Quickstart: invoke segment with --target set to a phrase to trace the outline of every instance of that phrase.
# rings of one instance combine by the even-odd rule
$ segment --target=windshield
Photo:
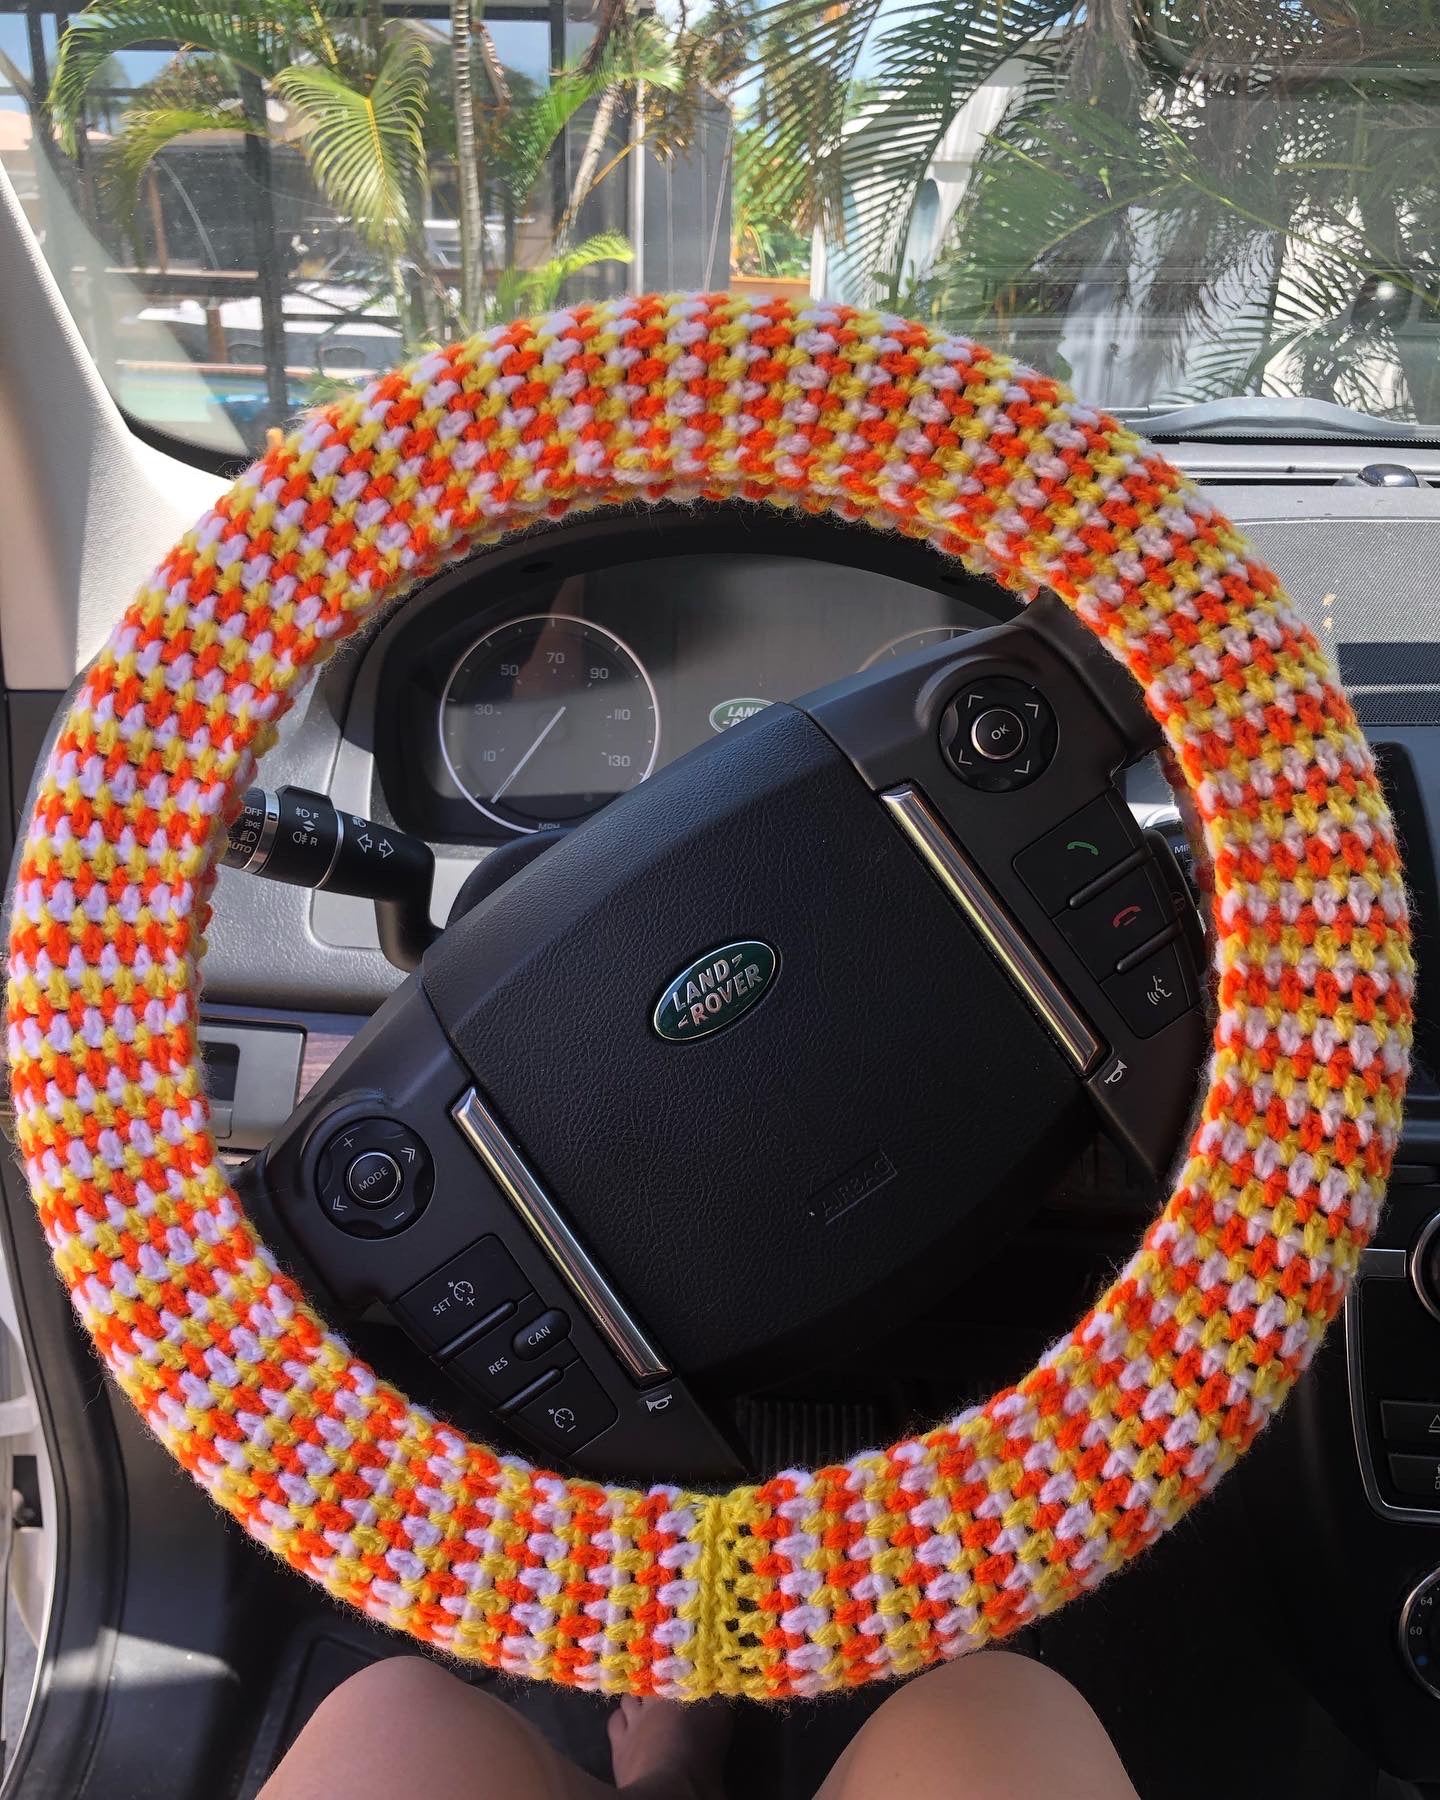
[[[1094,0],[660,0],[555,0],[542,5],[412,7],[381,0],[111,0],[68,15],[30,0],[0,0],[0,155],[106,381],[133,418],[227,454],[251,451],[301,406],[391,366],[408,352],[492,321],[619,292],[680,287],[835,300],[896,310],[981,337],[1073,382],[1088,399],[1139,414],[1249,396],[1217,415],[1242,431],[1270,411],[1300,435],[1440,427],[1440,15],[1426,0]]]

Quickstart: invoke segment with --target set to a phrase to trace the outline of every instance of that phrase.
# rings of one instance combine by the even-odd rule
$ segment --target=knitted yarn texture
[[[1004,1636],[1094,1585],[1150,1544],[1233,1466],[1308,1364],[1375,1227],[1399,1128],[1412,1031],[1413,959],[1395,838],[1370,755],[1324,650],[1221,513],[1150,446],[1052,381],[966,340],[885,314],[711,295],[628,298],[507,325],[431,353],[312,414],[245,471],[150,577],[93,665],[54,746],[25,839],[10,929],[7,1029],[19,1149],[57,1268],[106,1364],[168,1450],[259,1541],[338,1597],[417,1639],[509,1672],[612,1694],[802,1696],[913,1671]],[[723,498],[831,513],[919,538],[1025,595],[1052,588],[1134,673],[1190,792],[1213,868],[1216,1026],[1203,1103],[1172,1194],[1132,1258],[1071,1332],[1012,1387],[916,1436],[816,1471],[791,1470],[723,1495],[564,1478],[488,1448],[410,1402],[349,1351],[256,1235],[215,1153],[196,1034],[203,933],[225,822],[306,678],[348,634],[451,557],[584,507]]]

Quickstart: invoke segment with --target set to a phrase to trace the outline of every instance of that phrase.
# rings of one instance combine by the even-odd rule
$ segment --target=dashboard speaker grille
[[[1440,613],[1440,559],[1437,555],[1437,515],[1410,519],[1308,518],[1303,524],[1246,518],[1238,507],[1237,519],[1252,535],[1258,550],[1280,574],[1292,598],[1320,637],[1335,647],[1342,675],[1364,726],[1440,724],[1440,643],[1416,641],[1417,635],[1434,634]]]

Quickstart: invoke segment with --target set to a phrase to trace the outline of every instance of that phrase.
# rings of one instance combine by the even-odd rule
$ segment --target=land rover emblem
[[[770,700],[758,697],[740,697],[719,702],[710,710],[709,719],[712,729],[717,732],[722,732],[754,716],[772,704]]]
[[[745,939],[711,950],[682,969],[665,989],[653,1013],[654,1028],[661,1037],[672,1042],[686,1042],[708,1036],[736,1022],[762,998],[779,972],[779,954],[763,942]]]

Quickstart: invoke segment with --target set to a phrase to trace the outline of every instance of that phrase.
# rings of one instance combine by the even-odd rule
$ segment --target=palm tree
[[[755,198],[804,231],[819,225],[832,243],[844,243],[850,258],[878,270],[895,239],[903,241],[921,182],[949,127],[965,102],[1011,58],[1032,53],[1076,10],[1071,0],[910,0],[901,7],[871,0],[762,0],[746,21],[760,82],[744,151],[755,169]],[[861,107],[870,117],[872,129],[862,134],[853,129]]]
[[[925,311],[949,326],[980,332],[1042,362],[1056,354],[1056,321],[1104,302],[1140,339],[1126,373],[1144,392],[1190,398],[1258,390],[1322,395],[1369,410],[1432,418],[1440,414],[1440,259],[1440,154],[1428,74],[1440,60],[1440,9],[1367,0],[1330,8],[1232,0],[1198,9],[1174,0],[1136,9],[1126,0],[1088,0],[1080,7],[1043,0],[916,0],[898,9],[876,0],[768,0],[750,22],[763,78],[753,146],[760,197],[800,222],[818,222],[876,301]],[[1003,70],[1013,98],[983,146],[946,237],[924,267],[906,266],[911,220],[931,163],[962,107]]]
[[[933,297],[941,308],[1003,313],[1023,339],[1040,308],[1067,308],[1081,287],[1110,289],[1112,314],[1123,309],[1140,330],[1130,369],[1151,393],[1189,400],[1260,392],[1313,395],[1379,414],[1428,419],[1440,417],[1440,364],[1435,355],[1440,316],[1440,156],[1428,79],[1440,49],[1440,16],[1423,8],[1391,9],[1379,0],[1342,9],[1273,9],[1236,1],[1207,17],[1204,32],[1160,18],[1161,36],[1101,47],[1079,35],[1052,60],[1053,88],[1016,106],[986,149],[935,275]],[[995,245],[1003,245],[1008,272],[992,267]],[[1150,60],[1163,53],[1169,76]]]
[[[65,147],[72,150],[89,89],[109,57],[133,44],[171,41],[206,56],[235,90],[236,100],[149,103],[126,111],[113,149],[112,188],[122,216],[133,216],[140,181],[164,146],[199,130],[241,133],[255,180],[257,268],[262,280],[262,317],[276,341],[264,346],[273,389],[278,370],[281,392],[271,400],[286,411],[283,382],[284,353],[279,324],[283,289],[275,263],[269,111],[272,100],[283,106],[294,122],[295,140],[323,194],[384,266],[402,321],[408,298],[400,260],[414,247],[421,228],[415,202],[424,161],[423,129],[430,51],[418,35],[402,27],[386,35],[354,13],[317,0],[264,0],[264,6],[236,9],[208,0],[108,0],[75,16],[62,40],[49,100]]]
[[[604,230],[576,244],[573,232],[583,200],[636,148],[630,143],[603,167],[583,153],[569,201],[552,232],[546,253],[533,269],[514,268],[513,223],[534,207],[535,195],[570,124],[587,105],[596,102],[596,117],[613,112],[626,93],[672,94],[685,79],[669,40],[649,23],[616,34],[596,55],[594,44],[577,61],[557,71],[546,86],[537,88],[522,76],[505,75],[503,96],[493,73],[487,83],[495,103],[478,105],[475,112],[476,159],[497,191],[507,226],[506,258],[487,299],[474,317],[508,317],[518,308],[556,305],[565,281],[600,262],[631,262],[632,247],[620,233]],[[458,120],[453,141],[458,151]]]
[[[515,269],[512,231],[503,265],[491,278],[485,267],[485,196],[498,187],[509,221],[526,216],[568,124],[584,106],[630,92],[674,97],[686,79],[667,35],[651,22],[632,22],[539,89],[503,70],[470,0],[454,0],[450,41],[433,42],[403,21],[386,22],[376,0],[268,0],[235,12],[225,0],[94,0],[63,37],[50,99],[64,144],[73,150],[89,91],[109,57],[134,44],[176,43],[181,57],[125,111],[109,156],[111,193],[120,216],[134,220],[142,180],[165,147],[197,131],[238,133],[251,165],[264,349],[274,419],[288,411],[282,312],[284,277],[278,266],[269,164],[273,111],[283,109],[286,139],[305,157],[317,186],[384,268],[403,336],[412,345],[445,328],[469,329],[514,307],[555,305],[568,279],[598,263],[631,261],[629,242],[611,231],[575,243],[573,225],[584,198],[616,165],[582,167],[568,207],[535,267]],[[423,223],[433,161],[454,158],[462,245],[458,294],[429,274]],[[680,141],[683,108],[677,100],[661,134],[666,143]],[[449,79],[434,79],[448,55]]]
[[[461,252],[460,307],[464,327],[471,328],[483,312],[485,207],[483,175],[479,161],[474,84],[474,41],[471,0],[450,0],[450,26],[459,220]]]

